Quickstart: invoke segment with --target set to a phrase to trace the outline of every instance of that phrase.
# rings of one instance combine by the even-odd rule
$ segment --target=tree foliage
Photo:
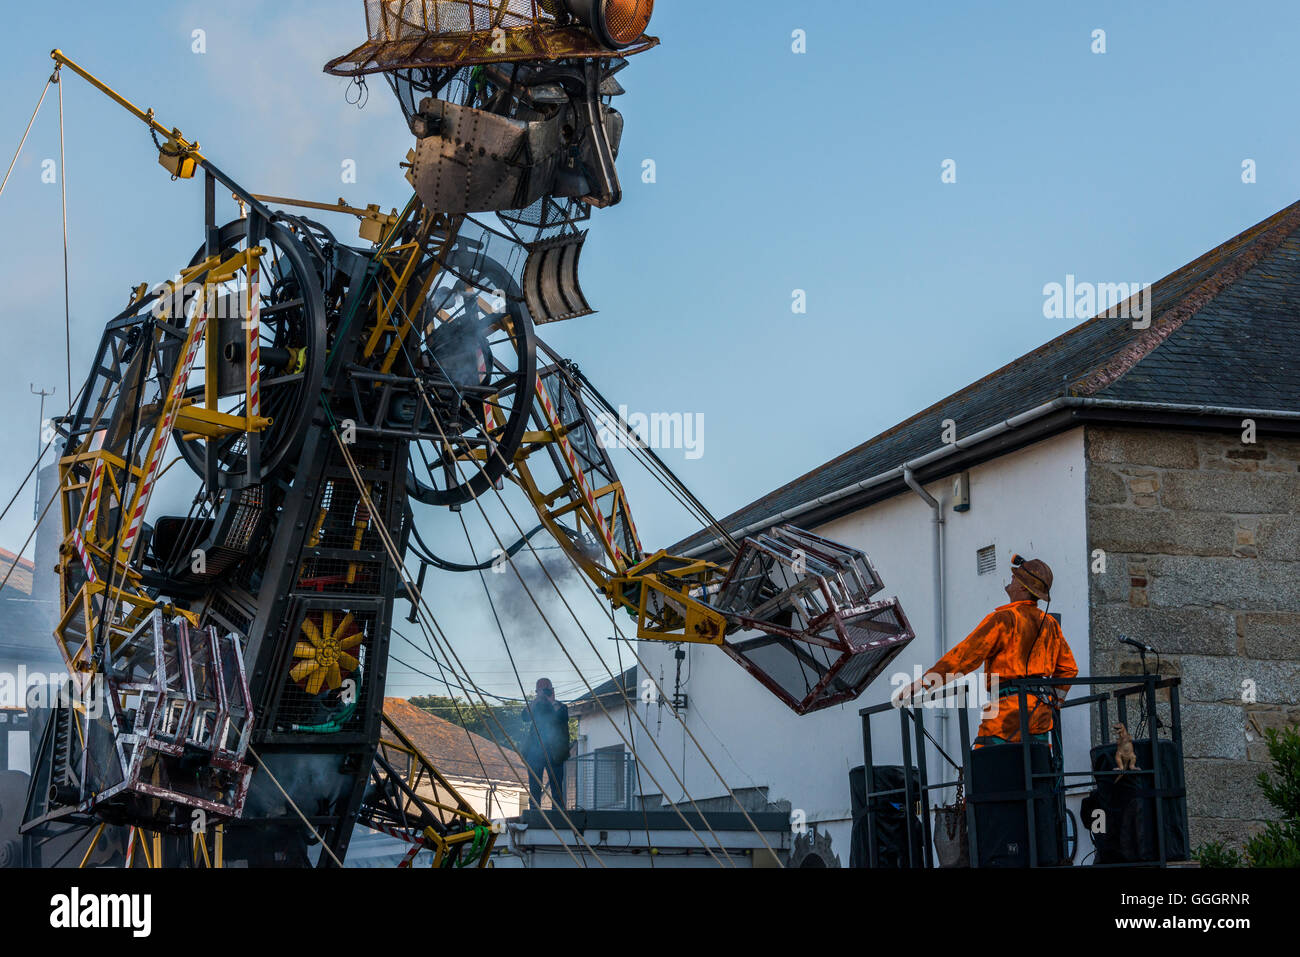
[[[1246,854],[1252,866],[1294,868],[1300,867],[1300,731],[1290,727],[1280,734],[1273,728],[1266,732],[1268,750],[1273,766],[1273,775],[1261,772],[1256,779],[1267,800],[1281,815],[1281,820],[1270,822],[1262,833],[1250,839],[1245,846]]]
[[[495,740],[504,747],[523,752],[527,735],[532,734],[532,726],[521,718],[524,702],[507,702],[486,707],[482,704],[442,695],[423,695],[409,698],[411,704],[431,714],[462,727],[491,741]],[[577,719],[570,717],[570,740],[577,738]]]
[[[1280,733],[1274,728],[1266,732],[1267,745],[1272,765],[1272,773],[1262,772],[1257,776],[1256,781],[1266,799],[1281,815],[1280,820],[1269,822],[1261,833],[1246,841],[1244,858],[1233,849],[1220,842],[1210,842],[1197,848],[1193,855],[1205,868],[1214,868],[1246,866],[1268,868],[1300,868],[1300,731],[1290,726]]]

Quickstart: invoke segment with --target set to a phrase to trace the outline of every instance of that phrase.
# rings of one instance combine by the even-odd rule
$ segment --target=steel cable
[[[510,564],[527,595],[563,653],[577,671],[587,689],[620,738],[633,754],[637,754],[636,746],[624,736],[617,723],[609,713],[600,699],[594,694],[594,690],[583,674],[562,640],[524,579],[522,574],[512,558]],[[589,644],[596,653],[597,659],[610,677],[614,678],[613,673],[596,647],[589,634],[565,599],[563,593],[533,546],[529,541],[527,547],[536,560],[560,599],[572,617]],[[725,856],[730,860],[730,856],[709,823],[707,818],[699,808],[694,799],[690,794],[684,783],[673,768],[671,762],[653,737],[651,740],[676,782],[704,822],[707,829],[712,835]],[[444,445],[450,447],[450,442],[442,425],[440,419],[429,400],[422,383],[417,379],[416,384],[424,402],[443,439]],[[673,803],[672,808],[681,819],[688,829],[720,866],[725,866],[677,806]],[[499,547],[504,548],[504,543],[494,527],[477,495],[471,491],[471,497],[478,507],[484,520],[497,542]],[[493,489],[507,514],[522,536],[523,530],[494,484]],[[661,793],[667,793],[654,775],[647,770],[648,774],[657,787],[661,788]],[[497,453],[504,463],[505,460],[498,448]],[[462,469],[458,458],[456,464],[458,471]],[[565,554],[572,562],[572,558],[565,549]],[[641,720],[638,714],[637,719]],[[482,469],[481,465],[477,466]]]
[[[461,685],[462,691],[469,697],[464,685],[465,680],[468,676],[468,669],[465,669],[446,637],[445,633],[423,599],[414,586],[387,529],[381,521],[376,521],[376,528],[390,560],[402,578],[409,600],[429,617],[437,633],[431,633],[421,622],[421,628],[430,644],[432,650],[433,641],[438,639],[438,633],[441,633],[441,640],[438,644],[445,645],[450,654],[449,659],[455,659],[465,673],[465,676],[453,671]],[[374,508],[359,472],[351,455],[336,428],[332,427],[332,431],[341,451],[345,462],[362,498],[373,516],[379,514]],[[588,848],[601,866],[605,867],[604,863],[583,836],[565,810],[561,808],[560,813],[574,833],[578,840]],[[509,757],[505,749],[493,732],[492,737],[495,744],[509,767],[517,774],[518,770]],[[572,851],[560,836],[548,819],[543,814],[543,819],[569,855],[577,864],[578,862]],[[479,695],[489,715],[495,718],[474,681],[470,677],[469,683]],[[515,748],[513,740],[498,720],[497,724],[509,744]],[[525,775],[522,780],[528,780]],[[488,730],[492,732],[489,725]]]
[[[12,160],[3,179],[0,183],[0,195],[2,195],[19,158],[35,120],[51,85],[57,82],[60,68],[58,66],[47,82],[38,101],[37,106],[29,121]]]

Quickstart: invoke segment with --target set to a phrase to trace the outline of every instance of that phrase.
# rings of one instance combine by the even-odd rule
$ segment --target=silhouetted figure
[[[567,706],[557,701],[552,683],[545,677],[537,680],[535,698],[521,711],[521,718],[527,727],[523,744],[523,757],[529,769],[529,785],[532,807],[540,809],[543,787],[543,771],[548,775],[553,805],[559,808],[565,807],[565,764],[570,750],[569,717]]]

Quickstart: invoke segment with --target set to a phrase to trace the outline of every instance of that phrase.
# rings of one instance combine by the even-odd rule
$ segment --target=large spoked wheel
[[[460,505],[485,493],[509,471],[527,430],[537,369],[534,327],[513,276],[503,265],[481,254],[458,248],[452,252],[430,286],[422,311],[419,363],[432,387],[426,391],[432,423],[425,431],[436,438],[410,443],[409,495],[422,503],[439,506]]]
[[[241,433],[210,440],[200,439],[183,440],[179,432],[175,437],[183,457],[202,478],[211,440],[222,484],[237,486],[260,481],[297,457],[320,394],[326,349],[326,310],[320,275],[326,264],[320,263],[288,225],[271,222],[258,244],[265,250],[258,267],[258,296],[260,304],[259,367],[260,416],[273,420],[259,435],[258,474],[248,477],[245,436]],[[242,312],[232,317],[209,322],[208,335],[216,334],[239,363],[243,362],[243,335]],[[219,252],[224,255],[248,248],[248,220],[237,220],[220,229]],[[220,410],[240,417],[246,413],[247,399],[242,389],[221,400]],[[246,295],[247,278],[242,275],[221,294]],[[186,397],[202,398],[203,386],[192,383]],[[202,247],[190,262],[195,266],[206,257]],[[200,352],[199,365],[207,353]]]

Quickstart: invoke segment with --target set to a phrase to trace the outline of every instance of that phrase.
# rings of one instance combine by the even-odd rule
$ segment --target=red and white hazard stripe
[[[95,463],[89,487],[89,499],[84,523],[73,530],[73,542],[90,582],[96,582],[98,579],[84,536],[93,533],[97,516],[97,512],[103,485],[104,459],[100,457]]]
[[[89,581],[93,583],[99,581],[80,528],[74,528],[73,533],[73,539],[76,550],[81,560]]]
[[[372,829],[414,845],[418,848],[432,846],[426,839],[409,831],[396,828],[380,823],[365,825]]]
[[[414,859],[423,847],[419,844],[414,844],[408,851],[398,865],[398,869],[406,869],[411,868]]]
[[[247,400],[248,416],[260,416],[259,372],[260,368],[260,302],[258,269],[255,262],[250,269],[249,295],[250,297],[248,314],[245,324],[246,348],[245,353],[248,360],[246,366]]]
[[[412,833],[408,831],[396,829],[383,824],[376,823],[368,825],[372,829],[408,843],[412,845],[397,866],[401,868],[410,868],[414,859],[422,849],[427,848],[433,849],[434,845],[421,836]]]
[[[487,453],[489,457],[496,452],[496,443],[491,441],[490,436],[491,431],[495,424],[495,418],[491,403],[485,399],[483,403],[485,437],[489,438]],[[483,350],[476,350],[477,366],[481,384],[486,385],[488,381],[488,371],[486,359]]]
[[[163,418],[155,435],[146,475],[135,496],[135,507],[131,517],[129,528],[122,545],[122,551],[129,554],[140,529],[143,517],[180,408],[196,356],[203,338],[208,316],[205,303],[196,315],[187,345],[187,350],[174,378],[172,391],[167,401]]]
[[[104,460],[101,456],[96,462],[92,475],[89,490],[89,500],[86,517],[83,528],[85,534],[93,534],[96,522],[98,506],[103,485]]]

